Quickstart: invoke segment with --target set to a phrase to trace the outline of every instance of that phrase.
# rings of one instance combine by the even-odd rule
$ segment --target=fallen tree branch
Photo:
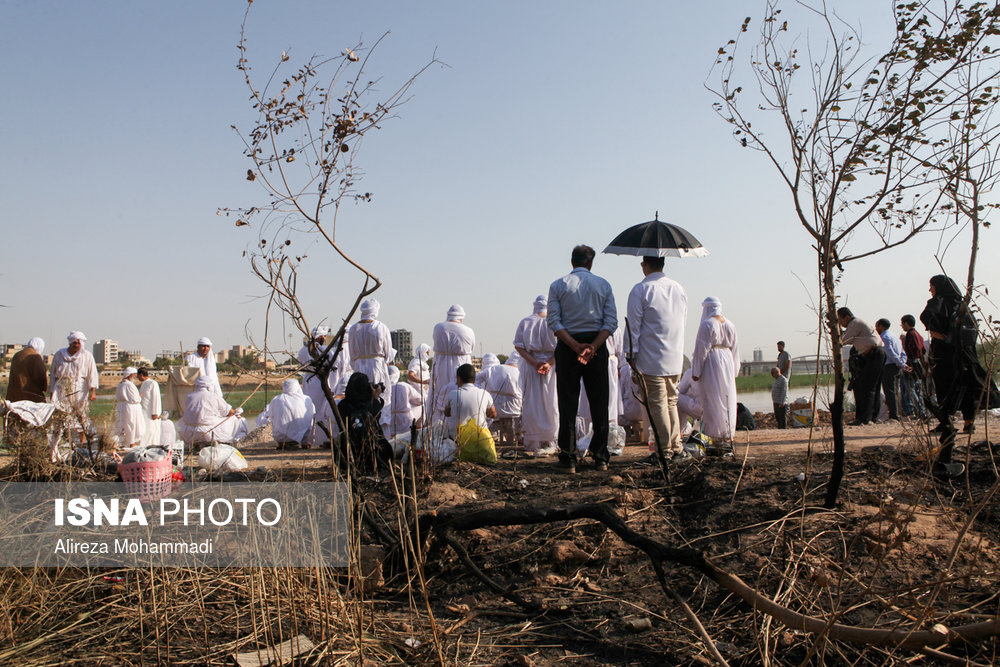
[[[729,667],[729,663],[723,657],[709,634],[695,613],[686,602],[672,587],[664,586],[665,592],[681,607],[688,619],[695,627],[705,643],[709,651],[716,661],[724,667]]]
[[[933,630],[880,629],[838,624],[794,611],[761,594],[738,577],[715,566],[700,551],[666,546],[631,529],[609,503],[591,503],[558,508],[523,508],[487,509],[475,511],[448,511],[426,514],[420,520],[422,534],[428,535],[431,529],[446,534],[450,531],[465,531],[494,526],[527,525],[586,519],[599,521],[619,536],[622,540],[647,554],[664,588],[663,563],[669,562],[693,568],[736,595],[756,610],[768,615],[790,628],[815,634],[825,635],[834,640],[877,646],[897,646],[917,649],[928,646],[941,646],[957,641],[974,641],[1000,634],[1000,618],[946,629],[938,623]]]
[[[463,545],[447,530],[439,530],[437,536],[450,546],[463,563],[475,576],[492,590],[527,610],[538,611],[542,608],[535,602],[526,600],[515,592],[507,590],[494,581],[474,563]]]

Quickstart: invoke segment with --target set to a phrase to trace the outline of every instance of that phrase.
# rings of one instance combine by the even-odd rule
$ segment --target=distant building
[[[230,350],[222,350],[215,353],[216,357],[216,363],[224,363],[228,361],[230,357]]]
[[[759,362],[763,361],[763,352],[761,348],[755,348],[753,351],[753,362]]]
[[[136,366],[141,365],[143,361],[148,361],[143,359],[141,351],[137,350],[125,351],[127,350],[119,350],[117,354],[117,360],[123,365],[131,365]]]
[[[397,350],[396,363],[407,364],[413,357],[412,331],[403,329],[400,329],[390,332],[392,346]]]
[[[259,350],[254,346],[234,345],[229,352],[229,359],[239,359],[248,355],[258,355],[258,361],[261,356]]]
[[[119,356],[118,341],[107,339],[103,339],[94,343],[93,348],[93,353],[96,363],[101,364],[108,364],[118,361]]]

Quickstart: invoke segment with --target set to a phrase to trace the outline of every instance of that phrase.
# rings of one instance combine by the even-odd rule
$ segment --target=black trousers
[[[609,395],[608,363],[609,357],[606,345],[601,345],[587,364],[580,364],[576,352],[559,340],[554,353],[559,417],[558,443],[560,450],[559,457],[561,461],[577,461],[576,432],[576,420],[579,406],[581,378],[589,401],[594,432],[589,451],[595,462],[607,463],[610,457],[608,451],[609,417],[608,413]],[[589,343],[598,335],[594,333],[573,334],[574,339],[582,343]]]
[[[900,368],[893,363],[891,364],[885,364],[881,373],[881,387],[884,394],[888,409],[888,415],[890,419],[898,419],[897,397],[898,395]],[[878,403],[876,393],[876,405]]]
[[[885,353],[881,347],[874,347],[866,354],[857,356],[857,374],[854,380],[854,391],[856,407],[856,420],[863,423],[875,421],[878,415],[879,406],[877,401],[881,377],[882,369],[885,363]]]
[[[787,409],[785,404],[772,403],[777,424],[777,428],[782,429],[786,429],[786,411]]]

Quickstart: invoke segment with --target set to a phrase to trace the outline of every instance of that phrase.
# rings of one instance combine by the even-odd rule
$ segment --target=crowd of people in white
[[[484,354],[480,371],[471,375],[462,368],[471,363],[476,337],[460,304],[449,307],[445,321],[434,326],[431,345],[419,344],[404,376],[398,367],[388,328],[380,319],[380,303],[372,297],[361,302],[358,320],[337,340],[328,326],[317,326],[297,354],[303,383],[291,376],[257,419],[257,425],[270,424],[279,449],[330,445],[340,433],[330,403],[344,398],[352,375],[363,374],[382,405],[378,417],[384,438],[391,439],[425,426],[451,437],[469,418],[482,428],[491,428],[502,443],[521,443],[528,454],[542,455],[559,453],[566,435],[559,411],[566,385],[560,385],[557,348],[569,339],[580,364],[607,364],[607,428],[640,426],[640,437],[648,438],[647,428],[659,429],[673,455],[682,455],[679,438],[699,418],[702,431],[713,438],[731,439],[735,429],[735,378],[740,366],[735,326],[723,317],[718,299],[706,298],[689,370],[681,376],[687,300],[682,287],[662,274],[662,258],[643,259],[644,279],[631,290],[628,307],[630,331],[618,325],[613,298],[602,279],[589,274],[594,252],[578,256],[574,248],[574,272],[554,284],[548,296],[535,297],[531,313],[513,327],[512,350],[503,362],[493,353]],[[211,341],[202,337],[183,363],[197,375],[175,432],[188,445],[237,442],[249,432],[246,420],[223,397]],[[117,388],[114,433],[122,447],[156,444],[172,436],[173,425],[165,417],[159,386],[146,369],[128,367]],[[82,348],[87,337],[77,330],[69,335],[67,347],[57,351],[48,377],[52,404],[85,418],[98,386],[97,366],[92,355]],[[591,338],[606,350],[595,355],[594,345],[577,342],[561,328],[562,321],[575,322],[573,310],[588,299],[587,280],[604,290],[596,324],[602,334]],[[604,414],[589,403],[586,378],[579,381],[573,440],[596,435],[593,413]],[[551,299],[561,300],[555,318],[550,313]],[[38,353],[44,342],[32,338]],[[650,410],[642,396],[649,395]]]

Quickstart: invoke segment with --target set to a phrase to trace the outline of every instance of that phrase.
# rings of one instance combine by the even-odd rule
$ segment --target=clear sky
[[[484,352],[510,353],[514,327],[552,280],[568,271],[571,246],[586,242],[601,251],[620,230],[658,214],[694,233],[712,253],[705,259],[668,260],[666,272],[684,285],[690,298],[687,337],[690,354],[704,296],[716,295],[738,329],[744,359],[758,346],[772,359],[775,341],[783,337],[793,355],[815,352],[815,256],[773,168],[760,155],[737,147],[704,85],[718,47],[736,34],[745,15],[760,17],[764,4],[741,0],[695,3],[650,1],[362,2],[256,1],[248,24],[250,61],[264,72],[287,50],[292,65],[388,34],[368,66],[389,91],[435,55],[448,66],[433,66],[415,83],[413,99],[361,147],[362,188],[375,194],[373,202],[346,208],[338,231],[342,244],[383,280],[381,319],[391,328],[411,329],[416,343],[430,341],[431,330],[453,302],[463,305]],[[0,342],[18,342],[40,334],[54,352],[74,328],[151,356],[208,335],[220,347],[247,342],[247,329],[262,342],[265,292],[241,255],[255,234],[216,214],[217,208],[262,205],[266,196],[244,177],[249,166],[230,124],[247,128],[253,117],[236,59],[244,1],[167,2],[0,0],[0,120],[0,195],[3,200],[0,287]],[[850,265],[841,285],[842,300],[868,321],[922,310],[941,237],[930,235],[895,251]],[[336,319],[352,302],[360,281],[327,254],[312,255],[300,283],[310,320]],[[845,1],[835,5],[872,43],[885,38],[891,4]],[[593,270],[612,281],[622,316],[628,291],[641,277],[638,258],[599,255]],[[979,277],[987,286],[997,283],[995,231],[985,231]],[[961,239],[944,259],[949,272],[965,275]],[[270,346],[286,346],[289,329],[276,319]]]

